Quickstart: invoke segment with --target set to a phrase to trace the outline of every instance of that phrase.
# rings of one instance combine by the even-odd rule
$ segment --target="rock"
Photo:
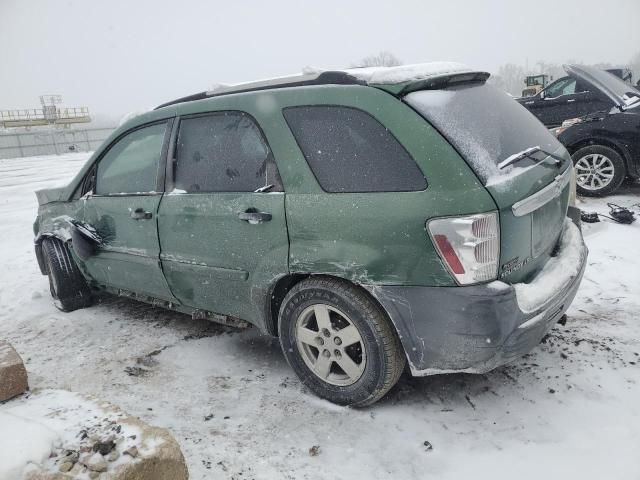
[[[80,454],[79,458],[78,463],[84,466],[88,466],[88,463],[90,459],[92,456],[92,454],[88,452],[83,452],[85,453]]]
[[[90,397],[70,394],[66,392],[47,391],[44,395],[41,391],[22,401],[27,406],[34,403],[43,410],[42,406],[63,403],[66,407],[52,417],[33,419],[43,422],[58,431],[62,438],[74,438],[74,445],[55,445],[53,451],[58,457],[52,457],[37,465],[33,464],[23,480],[74,480],[92,478],[104,480],[188,480],[189,476],[183,455],[177,442],[168,430],[146,424],[138,418],[129,416],[117,407]],[[116,422],[121,428],[114,434]],[[100,452],[111,449],[106,456]],[[96,443],[90,438],[101,438]],[[76,464],[70,459],[77,459]]]
[[[74,463],[78,462],[79,458],[79,452],[72,450],[66,450],[66,451],[59,461],[62,462],[69,462]]]
[[[138,453],[138,450],[136,446],[132,446],[123,452],[124,455],[127,455],[133,458],[137,457]]]
[[[433,446],[429,441],[425,440],[423,443],[424,448],[425,446],[426,451],[430,451],[433,450]]]
[[[96,452],[91,456],[85,464],[91,470],[95,472],[103,472],[107,470],[107,463],[105,459],[101,454]]]
[[[188,480],[189,475],[183,455],[177,442],[168,430],[144,424],[140,419],[133,417],[127,417],[120,422],[126,425],[138,428],[141,432],[140,438],[137,439],[137,444],[143,448],[136,447],[137,455],[134,461],[124,463],[111,473],[113,480],[124,480],[128,479],[143,480]]]
[[[15,397],[25,392],[28,388],[27,373],[21,358],[15,350],[9,343],[0,340],[0,401],[5,401]]]
[[[102,455],[105,456],[109,454],[115,447],[115,442],[112,440],[107,440],[109,441],[97,442],[93,445],[93,450],[94,452],[98,452]]]
[[[309,455],[312,456],[318,456],[320,453],[320,446],[318,445],[313,445],[309,450]]]
[[[65,473],[63,472],[68,472],[72,469],[74,465],[73,463],[69,461],[66,461],[59,466],[59,471]]]
[[[85,467],[80,464],[81,463],[76,463],[70,471],[69,474],[70,476],[71,474],[72,478],[78,475],[85,470]]]

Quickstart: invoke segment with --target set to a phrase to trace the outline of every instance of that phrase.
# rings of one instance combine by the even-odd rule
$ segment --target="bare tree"
[[[521,66],[511,63],[500,66],[497,74],[490,77],[490,82],[497,87],[502,89],[511,94],[519,97],[525,85],[524,82],[526,75],[525,69]]]
[[[367,56],[352,66],[357,67],[365,67],[384,66],[389,67],[402,65],[402,61],[399,59],[392,53],[388,51],[382,51],[375,55]]]

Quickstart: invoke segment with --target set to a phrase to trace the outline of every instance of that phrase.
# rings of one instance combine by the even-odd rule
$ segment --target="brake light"
[[[453,248],[445,235],[440,235],[436,234],[434,237],[437,247],[439,251],[454,274],[460,275],[465,273],[464,267],[462,265]]]
[[[428,221],[427,228],[429,234],[437,251],[447,268],[459,284],[464,285],[494,280],[497,278],[499,258],[499,228],[497,211],[488,213],[462,216],[438,218]]]

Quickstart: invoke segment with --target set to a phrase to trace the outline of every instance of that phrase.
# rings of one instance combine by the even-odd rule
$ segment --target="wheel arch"
[[[39,268],[42,275],[48,275],[49,273],[46,262],[44,256],[43,248],[42,244],[44,240],[50,238],[54,238],[61,241],[62,243],[66,243],[68,240],[59,235],[53,233],[47,232],[45,233],[39,233],[34,240],[34,245],[36,257]]]
[[[320,277],[336,279],[349,283],[357,288],[371,299],[383,311],[390,323],[396,335],[401,336],[396,324],[390,314],[381,302],[372,294],[371,290],[349,279],[335,275],[325,274],[308,274],[292,273],[279,278],[274,284],[270,290],[267,300],[265,325],[265,329],[268,334],[277,337],[279,336],[278,325],[278,320],[280,308],[284,299],[289,291],[296,285],[307,278],[316,277]]]

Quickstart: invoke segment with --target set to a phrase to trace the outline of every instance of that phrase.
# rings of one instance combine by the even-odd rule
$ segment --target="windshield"
[[[500,162],[531,147],[537,147],[553,153],[562,146],[556,139],[531,113],[503,92],[489,85],[484,84],[479,86],[477,84],[438,90],[425,90],[409,93],[404,100],[415,109],[448,139],[465,158],[478,176],[486,185],[499,176],[508,174],[515,168],[526,167],[535,164],[535,159],[525,159],[519,162],[517,167],[497,168]]]

